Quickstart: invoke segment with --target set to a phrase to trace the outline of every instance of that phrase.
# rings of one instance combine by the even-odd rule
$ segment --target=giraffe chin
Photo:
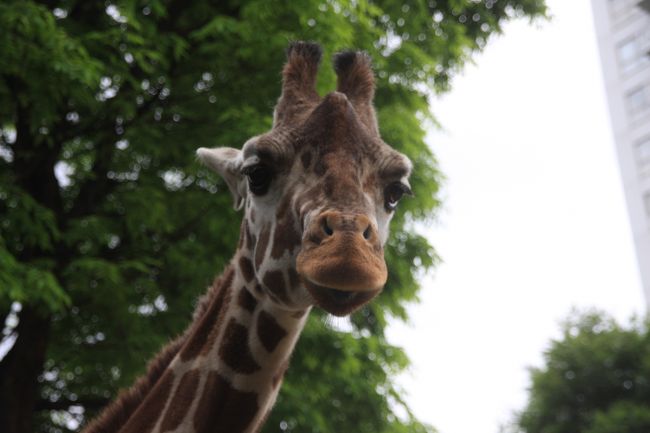
[[[368,291],[343,291],[318,285],[304,278],[303,279],[304,284],[312,296],[315,300],[317,305],[329,313],[339,317],[347,315],[353,312],[371,300],[381,292],[381,288],[376,290]]]

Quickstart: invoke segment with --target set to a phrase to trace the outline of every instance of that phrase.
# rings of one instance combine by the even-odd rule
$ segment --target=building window
[[[626,94],[626,101],[628,112],[632,115],[638,114],[647,109],[650,104],[648,96],[646,87],[642,86],[637,88],[636,88]]]
[[[649,13],[650,15],[650,0],[641,0],[638,4],[639,8],[640,8],[647,13]]]
[[[638,64],[641,59],[640,52],[637,41],[635,37],[632,37],[625,40],[618,44],[617,48],[618,60],[622,71],[628,71],[634,68]]]
[[[650,135],[638,141],[636,147],[637,159],[640,164],[645,165],[650,165]]]
[[[611,15],[616,18],[626,13],[629,13],[630,9],[630,5],[629,0],[609,0],[608,3]]]

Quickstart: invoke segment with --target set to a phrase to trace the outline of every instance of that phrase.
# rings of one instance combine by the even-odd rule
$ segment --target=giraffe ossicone
[[[230,148],[198,149],[197,154],[202,162],[222,176],[234,199],[234,207],[244,211],[239,244],[233,259],[198,304],[192,325],[150,363],[148,372],[87,427],[85,432],[159,433],[172,432],[196,433],[213,432],[234,433],[259,431],[276,398],[291,353],[312,307],[317,306],[334,315],[348,315],[378,295],[388,278],[383,249],[388,236],[388,224],[402,195],[411,193],[408,181],[412,162],[381,140],[372,101],[375,87],[370,59],[364,52],[348,51],[334,55],[334,66],[337,76],[337,90],[321,98],[314,88],[322,49],[315,43],[297,42],[290,44],[283,72],[282,93],[275,108],[272,130],[248,140],[241,149]]]

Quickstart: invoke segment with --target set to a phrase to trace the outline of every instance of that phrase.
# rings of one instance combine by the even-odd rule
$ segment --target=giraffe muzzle
[[[383,249],[375,228],[367,216],[343,214],[339,212],[330,211],[322,214],[311,222],[303,237],[303,244],[296,262],[298,272],[317,304],[332,314],[339,315],[348,314],[367,302],[379,293],[387,280],[387,270],[383,254]]]

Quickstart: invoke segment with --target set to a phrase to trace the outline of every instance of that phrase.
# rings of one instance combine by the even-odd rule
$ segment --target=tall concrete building
[[[642,282],[647,302],[650,306],[650,0],[591,0],[612,126],[626,198],[629,217],[633,234]]]

